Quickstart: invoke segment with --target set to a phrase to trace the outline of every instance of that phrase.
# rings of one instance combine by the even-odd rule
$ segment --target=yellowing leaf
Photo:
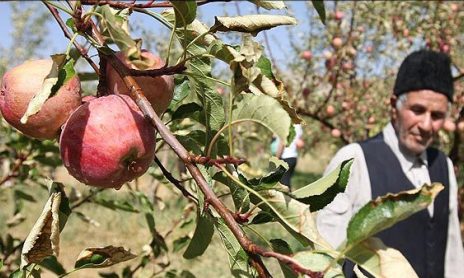
[[[57,83],[59,78],[58,74],[60,69],[62,68],[66,61],[66,55],[62,54],[52,55],[53,63],[49,73],[45,78],[42,85],[40,91],[36,93],[29,103],[25,113],[20,120],[21,124],[26,124],[29,117],[39,112],[42,106],[52,93],[53,86]]]
[[[398,250],[385,246],[379,238],[370,238],[353,247],[350,251],[346,253],[346,256],[359,265],[365,270],[376,277],[391,277],[414,278],[418,277],[417,275],[407,260]]]
[[[135,258],[136,256],[129,251],[124,249],[124,247],[115,247],[110,245],[105,247],[87,248],[82,251],[79,255],[77,261],[76,259],[75,268],[101,268],[106,267],[122,262]]]
[[[281,9],[286,8],[284,1],[280,1],[272,0],[271,1],[267,0],[248,0],[258,6],[268,10],[275,9]]]
[[[259,32],[265,30],[270,29],[277,26],[286,25],[296,25],[297,23],[296,19],[292,17],[287,16],[275,15],[245,15],[247,16],[225,17],[215,17],[215,23],[213,27],[211,27],[211,31],[236,31],[240,32],[249,33],[255,35]]]
[[[42,213],[26,239],[21,254],[21,267],[31,263],[40,263],[44,258],[52,255],[57,256],[59,255],[59,238],[60,234],[59,211],[62,196],[60,192],[56,192],[51,194],[44,208]]]

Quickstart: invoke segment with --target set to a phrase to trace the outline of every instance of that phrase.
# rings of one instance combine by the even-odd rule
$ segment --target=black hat
[[[448,55],[442,53],[429,50],[419,50],[408,55],[401,65],[398,72],[395,83],[393,93],[398,96],[402,94],[414,91],[426,89],[434,91],[445,95],[451,103],[453,99],[453,80],[450,67],[451,61]]]

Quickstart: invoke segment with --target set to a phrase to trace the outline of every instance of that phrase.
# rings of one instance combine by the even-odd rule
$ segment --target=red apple
[[[156,77],[146,76],[140,76],[134,77],[138,84],[144,92],[145,96],[150,103],[157,114],[160,115],[167,109],[173,97],[174,87],[174,80],[172,75],[165,75]],[[112,93],[129,95],[129,90],[115,69],[108,62],[106,70],[107,84],[108,88]],[[145,59],[149,60],[149,67],[145,69],[157,69],[161,68],[166,64],[161,59],[161,58],[145,50],[142,50],[141,54]],[[119,52],[115,54],[126,66],[132,69],[140,69],[125,56],[123,52]]]
[[[340,137],[341,135],[341,131],[339,129],[335,128],[331,130],[331,135],[336,138]]]
[[[459,123],[458,121],[457,127],[460,132],[464,132],[464,121],[460,121]]]
[[[454,132],[456,128],[456,124],[450,119],[446,119],[443,125],[444,130],[448,132]]]
[[[374,116],[370,116],[368,119],[368,123],[370,124],[374,124],[376,119],[375,118]]]
[[[453,2],[450,6],[452,11],[455,12],[456,12],[460,9],[459,8],[458,4],[454,3]]]
[[[327,116],[332,117],[335,113],[335,109],[333,105],[328,105],[326,108],[326,112]]]
[[[119,189],[124,183],[130,181],[146,172],[154,158],[155,146],[155,129],[145,118],[135,103],[128,95],[108,95],[86,102],[73,112],[63,128],[60,139],[60,151],[63,162],[69,173],[78,180],[86,184],[98,187]]]
[[[29,103],[35,94],[41,90],[44,80],[52,68],[54,62],[50,59],[42,60],[29,60],[5,73],[3,77],[0,93],[0,109],[3,116],[7,122],[27,136],[39,139],[55,139],[58,135],[60,128],[65,122],[69,116],[81,103],[80,90],[81,92],[79,77],[75,76],[70,79],[64,84],[60,88],[54,95],[45,101],[39,112],[29,117],[27,122],[23,124],[19,121],[25,113]]]
[[[344,16],[344,13],[341,11],[336,11],[334,17],[336,20],[342,20]]]
[[[337,49],[341,47],[343,43],[342,39],[339,37],[334,37],[332,41],[332,44],[335,49]]]
[[[310,50],[306,50],[302,52],[301,55],[301,56],[304,60],[309,61],[312,59],[312,52]]]
[[[409,37],[409,29],[405,28],[403,31],[403,36],[405,37]]]

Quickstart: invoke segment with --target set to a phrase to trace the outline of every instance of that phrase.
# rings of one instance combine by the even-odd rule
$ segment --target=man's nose
[[[433,123],[431,115],[429,113],[425,113],[422,118],[419,124],[420,129],[424,131],[428,132],[432,131],[432,126],[433,128],[432,121]]]

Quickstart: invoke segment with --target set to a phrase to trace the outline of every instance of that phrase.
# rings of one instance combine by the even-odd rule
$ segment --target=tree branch
[[[198,199],[185,189],[180,182],[180,181],[173,177],[173,176],[164,166],[155,154],[154,162],[155,160],[155,162],[161,170],[164,176],[178,189],[179,189],[184,196],[195,201],[197,203],[198,203]]]
[[[47,3],[47,2],[43,1],[43,2],[47,7],[50,11],[65,35],[65,37],[71,40],[72,36],[68,29],[66,25],[59,14],[58,10],[54,7]],[[76,48],[80,53],[83,58],[87,61],[97,74],[98,76],[100,73],[99,68],[87,54],[87,50],[85,49],[78,43],[74,39],[73,43]]]

